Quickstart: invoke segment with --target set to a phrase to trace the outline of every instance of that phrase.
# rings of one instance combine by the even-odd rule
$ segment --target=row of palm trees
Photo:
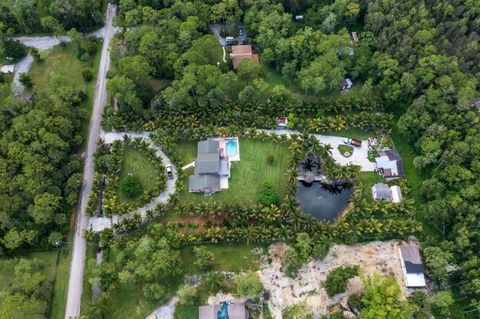
[[[377,132],[389,132],[393,126],[394,120],[393,114],[389,113],[379,113],[361,112],[359,113],[352,113],[343,115],[327,116],[323,116],[315,117],[306,121],[305,124],[306,130],[310,132],[323,132],[332,130],[337,131],[356,128],[356,129],[367,130]]]

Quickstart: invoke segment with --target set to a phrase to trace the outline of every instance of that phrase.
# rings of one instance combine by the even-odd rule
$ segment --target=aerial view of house
[[[234,70],[236,70],[241,61],[245,59],[249,59],[254,61],[259,62],[259,55],[255,53],[253,53],[252,46],[253,45],[235,45],[231,47],[232,51],[230,54],[231,60],[232,58],[233,66]]]
[[[402,178],[405,176],[403,162],[399,153],[393,149],[388,150],[383,150],[378,152],[376,158],[375,156],[375,161],[380,174],[384,177],[387,181],[395,179]]]
[[[374,200],[382,200],[382,199],[393,202],[394,203],[400,203],[402,200],[402,196],[401,189],[398,185],[390,186],[390,188],[387,184],[381,183],[377,183],[371,188],[372,190],[372,195]]]
[[[404,245],[399,247],[400,253],[403,265],[402,269],[403,269],[405,277],[406,287],[411,288],[421,288],[426,287],[426,282],[424,272],[424,267],[418,247],[414,245]]]

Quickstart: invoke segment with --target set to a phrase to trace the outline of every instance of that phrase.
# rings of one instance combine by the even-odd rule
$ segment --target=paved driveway
[[[219,42],[222,46],[226,46],[226,39],[220,36],[220,33],[221,29],[225,26],[222,24],[210,24],[209,27],[210,31],[216,36]],[[243,30],[243,35],[235,38],[238,42],[240,44],[241,44],[245,41],[247,36],[242,23],[238,23],[236,27],[244,29]]]
[[[376,168],[376,164],[368,160],[368,146],[367,141],[362,141],[362,146],[358,148],[359,147],[353,147],[354,149],[353,154],[347,158],[340,154],[338,150],[338,146],[344,144],[343,141],[347,138],[345,137],[324,135],[318,134],[312,134],[323,144],[330,144],[332,147],[331,153],[333,158],[341,165],[355,164],[361,167],[361,171],[374,171]],[[257,131],[263,131],[269,133],[275,133],[279,135],[286,135],[290,136],[293,134],[299,134],[299,132],[292,130],[268,130],[260,129]]]

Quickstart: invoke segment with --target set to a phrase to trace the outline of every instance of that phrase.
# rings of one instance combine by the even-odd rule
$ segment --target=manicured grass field
[[[353,154],[353,147],[346,145],[340,145],[339,144],[338,149],[341,155],[348,158],[349,157]]]
[[[177,158],[181,161],[183,165],[189,164],[195,160],[197,155],[197,142],[191,141],[183,141],[178,143],[176,149],[175,154]]]
[[[132,174],[140,179],[141,184],[144,191],[148,191],[154,188],[156,180],[156,176],[163,173],[157,170],[146,156],[140,152],[132,148],[125,149],[122,165],[120,178],[119,185],[121,185],[124,178],[128,177],[128,174]],[[119,199],[122,201],[134,201],[138,199],[141,195],[141,194],[136,198],[127,198],[119,189],[118,191]]]
[[[240,162],[232,162],[231,171],[231,176],[229,180],[229,188],[207,197],[200,193],[190,193],[188,190],[188,175],[193,174],[193,169],[188,170],[184,179],[185,184],[185,188],[180,194],[181,200],[188,201],[235,201],[248,202],[256,199],[259,191],[264,187],[265,183],[269,183],[282,198],[286,192],[286,173],[288,165],[289,151],[287,144],[277,143],[272,143],[269,141],[260,141],[244,139],[240,138]],[[196,151],[196,143],[178,145],[179,149],[187,146],[190,150],[179,151],[179,154],[190,154]],[[274,160],[272,164],[268,164],[266,158],[270,155],[274,155]]]

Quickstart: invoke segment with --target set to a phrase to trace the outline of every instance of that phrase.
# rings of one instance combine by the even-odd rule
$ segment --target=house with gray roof
[[[402,196],[401,189],[399,186],[395,185],[390,187],[386,184],[382,183],[377,183],[371,188],[372,192],[372,195],[374,200],[386,200],[395,203],[400,203],[402,200]]]
[[[413,245],[403,245],[399,247],[400,251],[400,256],[402,264],[402,269],[404,273],[406,283],[406,287],[411,288],[421,288],[426,287],[426,283],[424,273],[425,270],[418,247],[419,246]]]
[[[380,173],[387,181],[404,177],[404,169],[403,162],[399,153],[395,150],[392,149],[388,150],[383,150],[378,152],[375,159],[378,169]]]
[[[219,141],[212,138],[199,142],[197,146],[197,158],[195,161],[195,174],[189,177],[189,192],[202,192],[210,194],[221,190],[221,178],[230,178],[230,164],[227,156],[220,147]]]

